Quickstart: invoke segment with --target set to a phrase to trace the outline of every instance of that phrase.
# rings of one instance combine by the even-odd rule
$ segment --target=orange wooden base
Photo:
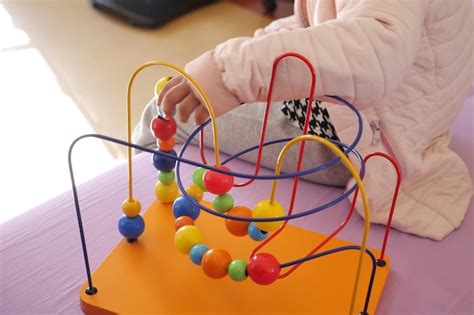
[[[289,277],[279,280],[268,286],[258,286],[249,278],[242,282],[235,282],[228,277],[218,280],[208,278],[200,268],[192,263],[187,255],[180,254],[174,246],[174,219],[170,205],[164,205],[156,201],[144,215],[146,224],[144,233],[137,242],[130,244],[123,239],[93,274],[93,282],[99,293],[92,296],[85,294],[86,283],[80,290],[81,306],[84,312],[94,314],[118,313],[125,314],[135,313],[164,314],[292,314],[347,314],[350,306],[350,301],[357,263],[358,251],[346,251],[323,257],[306,263]],[[202,212],[196,224],[204,234],[206,244],[211,248],[224,248],[232,255],[233,259],[240,258],[248,260],[248,255],[257,243],[247,237],[235,237],[228,233],[222,219]],[[303,256],[322,239],[324,235],[289,225],[283,233],[261,252],[272,253],[283,263]],[[390,265],[389,261],[385,267],[378,267],[370,303],[369,314],[374,314],[387,278]],[[366,256],[358,295],[356,311],[362,310],[371,268],[370,259]],[[333,240],[325,246],[323,250],[351,244],[345,241]],[[377,256],[379,251],[373,250]]]

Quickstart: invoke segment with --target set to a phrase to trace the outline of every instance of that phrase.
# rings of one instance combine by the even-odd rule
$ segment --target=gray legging
[[[244,149],[258,144],[264,111],[265,103],[254,103],[250,104],[244,104],[218,118],[217,122],[219,133],[219,143],[221,152],[232,155]],[[280,110],[281,102],[276,102],[271,104],[265,142],[283,138],[295,137],[302,134],[302,130],[291,124],[288,118],[283,115]],[[151,100],[142,114],[141,120],[134,130],[133,142],[145,146],[156,146],[156,140],[149,128],[152,118],[156,116],[155,100]],[[340,162],[322,171],[302,177],[309,181],[332,186],[344,186],[350,174]],[[303,169],[309,169],[328,161],[334,157],[334,153],[324,146],[315,142],[306,142],[305,153],[303,160]],[[264,147],[262,159],[262,166],[272,169],[276,166],[276,160],[284,143]],[[294,145],[288,153],[282,165],[282,172],[294,172],[296,168],[297,156],[299,149],[299,145]],[[193,122],[192,116],[187,124],[178,123],[178,129],[175,137],[178,143],[184,142],[196,127]],[[213,148],[213,141],[211,127],[207,126],[205,130],[205,146]],[[241,156],[241,159],[253,163],[257,161],[257,150]],[[199,137],[195,137],[193,144],[199,144]]]

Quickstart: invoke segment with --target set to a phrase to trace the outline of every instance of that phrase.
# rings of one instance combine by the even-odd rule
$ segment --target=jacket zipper
[[[381,140],[381,134],[380,121],[378,120],[374,120],[370,122],[370,126],[371,126],[373,131],[373,135],[372,144],[375,145],[379,145]]]
[[[371,128],[372,126],[373,132],[372,145],[379,145],[382,141],[382,143],[385,147],[387,149],[387,153],[395,159],[401,168],[403,174],[404,170],[404,166],[400,164],[400,160],[393,149],[393,148],[387,138],[384,134],[382,130],[380,121],[378,120],[372,120],[370,123]]]

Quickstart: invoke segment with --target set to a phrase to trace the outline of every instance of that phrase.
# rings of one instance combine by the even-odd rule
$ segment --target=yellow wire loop
[[[367,196],[365,188],[359,175],[352,163],[338,147],[326,139],[313,135],[304,135],[294,138],[285,144],[278,157],[274,175],[279,175],[281,170],[282,163],[288,151],[291,147],[294,144],[301,141],[309,140],[318,142],[324,145],[334,152],[341,160],[356,181],[358,187],[363,200],[365,221],[359,256],[358,263],[350,307],[349,314],[353,314],[361,272],[362,270],[362,265],[370,227],[370,214]],[[271,194],[270,201],[273,201],[277,187],[277,179],[274,179]]]
[[[197,91],[208,111],[211,119],[212,128],[214,144],[214,152],[216,165],[220,165],[219,145],[218,136],[218,132],[215,113],[206,94],[205,93],[196,81],[180,68],[172,64],[162,61],[151,61],[143,64],[134,70],[129,80],[127,87],[127,141],[131,143],[132,124],[131,121],[131,92],[133,83],[138,74],[144,69],[153,66],[164,66],[177,72],[188,80]],[[128,147],[127,157],[128,161],[129,194],[128,200],[133,200],[133,191],[132,184],[133,180],[132,163],[132,148]]]

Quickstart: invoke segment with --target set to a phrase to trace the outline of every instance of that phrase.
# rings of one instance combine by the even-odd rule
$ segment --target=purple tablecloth
[[[0,226],[0,314],[81,314],[79,304],[79,288],[85,280],[85,274],[79,236],[71,192],[67,192],[34,209]],[[378,309],[378,314],[424,314],[428,315],[447,314],[474,314],[473,301],[474,273],[473,253],[474,207],[472,203],[461,227],[441,242],[424,239],[392,230],[387,253],[391,257],[392,269]],[[91,264],[93,269],[101,262],[120,239],[117,229],[117,219],[121,214],[121,204],[127,195],[127,175],[126,166],[122,165],[80,186],[79,191]],[[471,90],[452,135],[452,146],[467,163],[471,173],[474,178],[473,112],[474,90]],[[154,200],[155,171],[150,163],[148,153],[135,159],[135,195],[145,207]],[[324,233],[329,232],[343,220],[348,208],[348,201],[344,202],[320,214],[296,220],[293,224]],[[341,190],[322,187],[301,181],[295,208],[301,211],[316,206],[340,194]],[[248,188],[236,189],[233,193],[237,200],[245,200],[244,204],[251,206],[269,192],[269,183],[258,184],[261,189]],[[362,220],[356,215],[354,219],[338,237],[357,242],[361,240]],[[376,247],[380,246],[384,230],[383,226],[373,225],[369,239],[370,245]],[[283,199],[291,187],[291,181],[283,181],[278,188],[279,196],[284,204],[288,204],[288,199]],[[237,160],[232,168],[251,172],[251,165]],[[191,167],[183,167],[183,181],[188,184],[191,180]],[[192,146],[186,156],[198,159],[198,150]]]

